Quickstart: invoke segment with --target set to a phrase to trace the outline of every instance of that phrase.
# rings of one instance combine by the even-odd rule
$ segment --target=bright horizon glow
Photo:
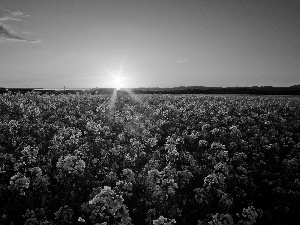
[[[118,90],[122,89],[120,88],[125,88],[125,82],[124,84],[125,77],[124,77],[122,69],[121,69],[117,71],[108,71],[108,72],[110,75],[109,82],[110,86],[117,89]]]
[[[119,73],[118,75],[113,77],[113,87],[117,89],[118,90],[123,87],[123,83],[122,82],[123,80],[121,76],[120,75]]]

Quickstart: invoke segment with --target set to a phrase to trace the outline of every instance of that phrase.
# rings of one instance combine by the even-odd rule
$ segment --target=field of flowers
[[[207,95],[138,95],[134,97],[119,93],[112,105],[110,95],[71,94],[67,95],[40,95],[33,92],[25,94],[0,94],[0,224],[48,225],[52,224],[145,225],[155,224],[204,225],[299,224],[300,218],[300,98],[278,97]]]

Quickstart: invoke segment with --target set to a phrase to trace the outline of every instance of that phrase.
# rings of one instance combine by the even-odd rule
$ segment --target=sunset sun
[[[112,84],[113,82],[113,87],[117,89],[118,90],[123,87],[123,80],[124,80],[119,73],[118,75],[114,76],[113,77]]]

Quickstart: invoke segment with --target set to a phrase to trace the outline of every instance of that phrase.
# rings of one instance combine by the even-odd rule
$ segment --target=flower
[[[79,216],[78,221],[84,223],[86,221],[82,218],[80,217]]]

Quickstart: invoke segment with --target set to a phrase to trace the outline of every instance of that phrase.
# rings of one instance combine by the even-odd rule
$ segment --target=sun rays
[[[115,73],[111,73],[112,81],[111,80],[112,86],[112,87],[118,89],[116,90],[120,90],[120,89],[125,87],[125,83],[123,82],[128,78],[124,77],[124,76],[121,70]]]
[[[120,92],[122,88],[123,89],[122,92],[123,94],[127,94],[133,98],[136,101],[140,102],[140,100],[137,95],[132,92],[131,89],[127,88],[126,85],[126,80],[128,80],[128,76],[125,76],[124,69],[124,63],[125,62],[121,63],[119,70],[114,71],[106,70],[109,75],[109,82],[112,87],[114,90],[111,96],[110,101],[109,109],[111,113],[114,111],[116,102],[117,102],[118,92]]]

